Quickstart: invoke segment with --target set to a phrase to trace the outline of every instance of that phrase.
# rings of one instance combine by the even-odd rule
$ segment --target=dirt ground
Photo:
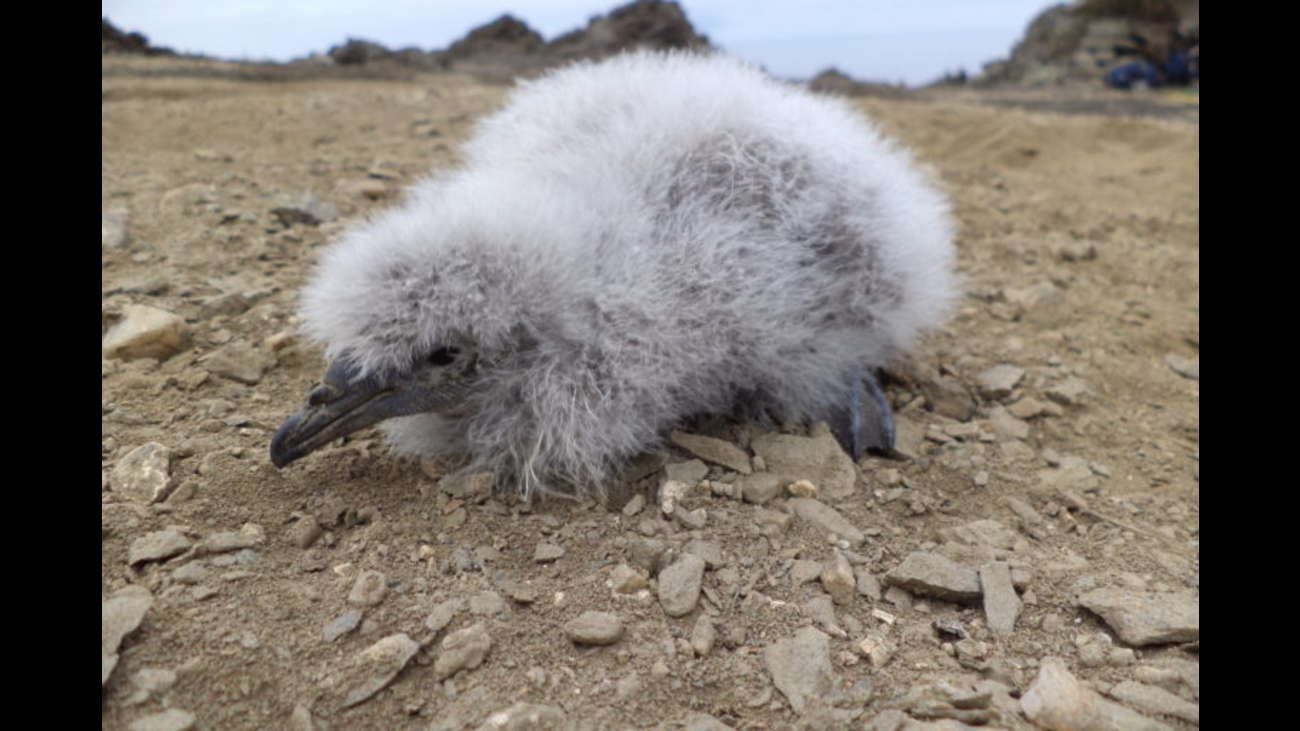
[[[965,296],[946,328],[925,338],[910,364],[899,365],[887,390],[898,411],[904,460],[864,458],[853,494],[821,498],[868,535],[848,555],[863,589],[826,618],[823,583],[799,572],[832,559],[834,547],[813,523],[782,520],[785,499],[758,506],[697,488],[686,503],[708,513],[703,528],[663,517],[652,492],[640,512],[563,501],[531,507],[483,494],[451,495],[438,487],[437,467],[395,460],[371,430],[277,471],[266,456],[271,433],[322,373],[321,355],[295,335],[295,299],[321,249],[352,222],[385,206],[430,169],[451,165],[476,120],[501,105],[509,89],[450,73],[397,79],[239,80],[206,61],[104,57],[102,109],[102,207],[126,213],[127,242],[102,248],[104,330],[136,303],[184,317],[191,339],[167,359],[102,359],[102,596],[107,599],[133,584],[148,588],[153,600],[102,689],[102,727],[117,730],[170,708],[190,713],[198,729],[335,728],[470,729],[519,700],[562,708],[565,728],[709,728],[700,712],[735,728],[886,727],[890,710],[930,719],[916,693],[992,678],[1019,695],[1033,683],[1044,657],[1062,657],[1075,675],[1103,694],[1149,667],[1196,667],[1198,643],[1144,646],[1102,662],[1088,661],[1090,642],[1126,647],[1105,622],[1076,603],[1078,593],[1103,586],[1199,594],[1198,352],[1199,348],[1198,128],[1196,98],[1149,97],[1161,114],[1063,114],[1015,107],[1054,108],[1048,95],[1032,103],[970,90],[854,103],[915,153],[953,199]],[[980,606],[869,586],[916,550],[944,553],[975,569],[990,555],[1010,563],[1025,603],[1011,635],[992,635]],[[836,687],[856,689],[833,722],[798,717],[764,665],[764,650],[808,624],[827,631]],[[711,544],[703,596],[686,616],[671,618],[650,591],[621,593],[608,584],[621,564],[644,565],[647,544],[679,553],[692,540]],[[168,449],[168,496],[156,502],[119,488],[112,478],[126,454],[152,441]],[[368,676],[365,648],[401,632],[421,648],[386,687],[348,709],[340,700]],[[482,664],[438,681],[443,637],[481,621],[492,644]],[[563,626],[586,610],[613,612],[626,628],[620,641],[605,647],[576,646]],[[133,543],[169,529],[193,545],[166,559],[129,563]],[[348,603],[359,574],[380,571],[388,591],[375,605]],[[1006,528],[1006,545],[982,545],[961,527],[985,519]],[[318,226],[273,213],[310,197],[323,212]],[[981,384],[981,374],[1001,364],[1024,373],[1003,391]],[[978,721],[1000,728],[1032,728],[1027,718],[995,708]],[[365,614],[358,627],[330,641],[322,633],[350,609]],[[859,645],[873,636],[894,650],[892,658],[868,657]],[[692,644],[701,614],[712,619],[717,641]],[[935,622],[959,621],[970,640],[935,630]],[[232,379],[216,352],[254,370]],[[721,425],[713,434],[745,444],[744,428]],[[444,626],[425,620],[439,606],[458,609]],[[736,475],[712,465],[706,480],[727,485]],[[1200,690],[1174,684],[1174,693],[1193,701]],[[669,446],[667,462],[693,459]],[[974,403],[966,422],[950,416]]]

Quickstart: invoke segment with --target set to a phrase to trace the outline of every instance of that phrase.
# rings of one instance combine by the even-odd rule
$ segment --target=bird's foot
[[[855,462],[859,460],[869,451],[892,454],[895,442],[895,429],[891,407],[874,373],[868,370],[851,380],[845,406],[834,410],[829,419],[831,430],[840,444]]]

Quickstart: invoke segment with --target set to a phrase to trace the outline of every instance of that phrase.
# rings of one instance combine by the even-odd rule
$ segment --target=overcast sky
[[[862,79],[923,84],[959,67],[974,75],[986,61],[1007,56],[1029,21],[1052,3],[1041,0],[737,0],[684,0],[682,4],[691,23],[717,46],[762,65],[777,75],[803,79],[831,65]],[[365,0],[102,0],[102,14],[123,30],[143,32],[153,44],[222,58],[283,61],[328,49],[350,36],[372,40],[392,48],[415,46],[427,50],[443,48],[470,30],[507,12],[525,21],[548,40],[622,4],[619,0]]]

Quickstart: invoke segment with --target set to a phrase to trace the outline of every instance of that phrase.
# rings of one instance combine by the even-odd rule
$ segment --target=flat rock
[[[978,600],[981,595],[979,576],[976,570],[957,564],[940,554],[917,551],[908,555],[901,564],[886,574],[883,581],[888,585],[898,587],[912,593],[960,603],[970,603]]]
[[[783,494],[784,486],[787,481],[783,476],[768,472],[758,472],[743,476],[734,484],[738,487],[741,499],[746,502],[761,505]]]
[[[1199,726],[1199,706],[1161,688],[1130,680],[1126,680],[1115,685],[1109,690],[1108,695],[1126,705],[1151,714],[1173,716]]]
[[[1083,685],[1070,673],[1062,659],[1049,657],[1042,660],[1039,673],[1034,683],[1020,699],[1021,709],[1029,719],[1041,727],[1055,731],[1166,731],[1170,727],[1102,697],[1094,691]]]
[[[774,642],[765,647],[763,655],[766,668],[776,687],[785,697],[797,714],[802,714],[811,699],[825,697],[831,692],[834,679],[829,653],[829,636],[814,627],[803,627],[793,637]]]
[[[1007,563],[999,561],[983,564],[979,570],[979,579],[983,596],[983,606],[989,630],[996,635],[1009,635],[1014,629],[1015,622],[1021,609],[1021,603],[1012,582],[1010,569]]]
[[[614,613],[595,611],[588,611],[564,624],[565,635],[575,644],[596,646],[613,644],[623,637],[624,626],[620,617]]]
[[[134,631],[140,624],[153,603],[152,594],[145,588],[136,584],[122,588],[101,604],[101,641],[102,673],[101,686],[105,683],[116,664],[120,645],[124,637]]]
[[[1086,382],[1076,377],[1069,377],[1049,387],[1045,393],[1047,398],[1063,406],[1078,405],[1090,390]]]
[[[182,553],[189,549],[193,543],[187,538],[175,530],[163,530],[150,533],[134,540],[131,544],[128,551],[128,564],[135,565],[151,561],[162,561]]]
[[[111,208],[101,211],[101,246],[105,249],[119,249],[126,245],[128,238],[127,224],[128,220],[128,213],[126,209],[120,208]]]
[[[201,365],[212,374],[250,385],[256,385],[261,379],[263,375],[273,364],[273,359],[263,351],[243,342],[236,342],[225,346],[203,357],[200,361]]]
[[[1166,355],[1164,358],[1165,363],[1176,373],[1188,379],[1199,381],[1199,357],[1188,358],[1171,353]]]
[[[149,306],[132,304],[123,307],[123,319],[110,328],[102,339],[102,352],[105,357],[126,360],[145,358],[164,360],[179,352],[186,345],[190,331],[182,318],[170,312]]]
[[[977,403],[965,386],[955,378],[944,376],[935,377],[920,384],[921,391],[933,411],[943,416],[963,422],[969,421],[976,413]]]
[[[1199,599],[1190,593],[1158,593],[1133,589],[1105,587],[1090,591],[1078,597],[1077,604],[1100,616],[1116,633],[1123,642],[1132,646],[1193,642],[1199,640]]]
[[[471,670],[481,665],[492,645],[492,640],[484,624],[480,622],[469,627],[449,634],[443,640],[440,646],[441,650],[434,664],[434,672],[437,679],[441,681],[462,670]]]
[[[195,726],[196,719],[193,713],[179,709],[170,709],[140,718],[130,723],[128,727],[129,731],[187,731]]]
[[[706,713],[696,712],[690,714],[680,722],[682,727],[682,731],[731,731],[732,727],[727,725],[715,717]]]
[[[769,472],[785,476],[791,480],[805,479],[815,484],[823,495],[835,499],[846,497],[853,493],[856,481],[856,470],[852,459],[846,454],[832,435],[824,433],[814,437],[805,437],[783,434],[764,434],[754,439],[750,445],[756,455],[763,459]]]
[[[465,604],[464,600],[458,597],[444,601],[436,605],[424,621],[424,626],[436,634],[446,628],[454,618],[456,614],[464,608]]]
[[[536,545],[532,560],[537,563],[550,563],[560,558],[565,555],[565,549],[561,546],[547,542],[540,542]]]
[[[363,616],[360,610],[353,609],[345,612],[325,625],[322,632],[323,638],[326,642],[331,642],[352,631],[360,624]]]
[[[703,574],[706,567],[705,560],[696,555],[686,554],[660,572],[658,578],[658,598],[665,613],[672,617],[684,616],[694,610],[701,591]]]
[[[731,443],[720,439],[678,431],[673,431],[670,436],[671,442],[705,461],[718,464],[743,474],[750,474],[752,470],[749,457],[743,450]]]
[[[880,601],[883,596],[883,590],[879,580],[865,568],[859,568],[855,571],[856,583],[856,589],[858,593],[876,602]]]
[[[347,685],[349,689],[343,699],[343,708],[356,705],[368,699],[391,682],[419,650],[420,645],[404,633],[398,633],[381,639],[358,654],[349,673]]]
[[[981,396],[987,399],[996,401],[1008,397],[1016,387],[1023,380],[1025,373],[1024,369],[1010,364],[999,364],[985,370],[978,375],[976,380]]]
[[[170,474],[171,452],[164,445],[154,442],[149,442],[133,449],[118,460],[110,476],[110,487],[113,491],[125,494],[150,503],[162,501],[170,494],[171,485]]]
[[[682,462],[670,463],[664,466],[666,479],[678,481],[691,486],[696,485],[708,475],[708,466],[702,461],[697,459]]]
[[[787,503],[787,508],[796,516],[813,524],[821,530],[827,533],[832,533],[854,544],[861,544],[867,536],[833,508],[818,500],[806,498],[792,498]]]
[[[519,701],[507,708],[491,714],[477,727],[477,731],[560,731],[569,727],[565,713],[560,707]]]
[[[387,593],[387,579],[383,573],[373,570],[364,570],[357,577],[351,589],[347,598],[348,603],[361,606],[376,606],[384,599]]]

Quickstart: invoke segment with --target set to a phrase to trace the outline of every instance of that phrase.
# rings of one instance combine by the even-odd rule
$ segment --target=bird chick
[[[332,361],[304,410],[288,419],[271,442],[271,460],[281,467],[340,437],[379,422],[396,452],[420,456],[468,454],[470,470],[487,470],[528,497],[551,491],[603,495],[603,485],[630,457],[653,447],[688,416],[744,409],[782,421],[827,421],[850,455],[893,447],[891,409],[872,373],[910,345],[919,331],[937,324],[953,300],[951,225],[946,203],[908,159],[845,103],[776,81],[738,60],[718,55],[643,52],[563,68],[517,88],[506,106],[482,122],[465,148],[463,165],[415,185],[401,205],[353,230],[327,252],[300,301],[304,329]]]

